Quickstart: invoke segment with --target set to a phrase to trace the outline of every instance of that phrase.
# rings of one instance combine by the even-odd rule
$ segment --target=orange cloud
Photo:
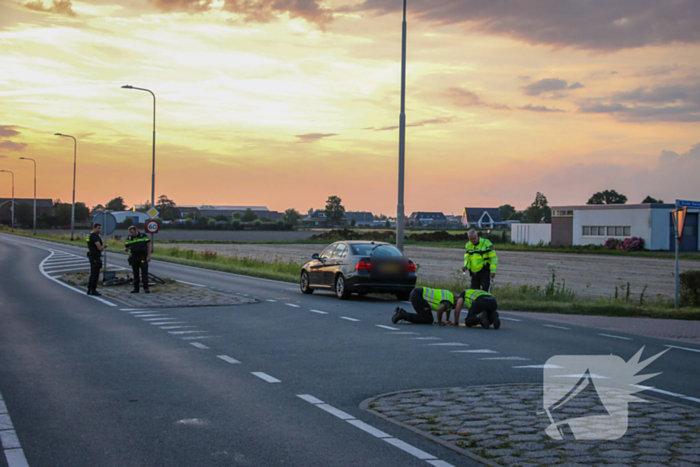
[[[52,0],[51,6],[45,6],[42,0],[35,0],[22,5],[27,9],[39,12],[61,14],[67,15],[75,18],[76,14],[72,8],[72,4],[71,0]]]

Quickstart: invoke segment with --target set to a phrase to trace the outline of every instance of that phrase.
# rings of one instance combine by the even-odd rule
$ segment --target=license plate
[[[381,272],[391,274],[400,273],[401,269],[400,265],[393,264],[389,264],[387,265],[383,265],[380,269]]]

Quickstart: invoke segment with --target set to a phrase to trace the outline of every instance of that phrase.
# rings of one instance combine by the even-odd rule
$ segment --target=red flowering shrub
[[[639,251],[644,249],[645,242],[642,238],[636,237],[630,237],[632,238],[627,238],[621,241],[617,246],[617,250],[630,251]]]
[[[618,245],[622,242],[620,240],[612,238],[608,238],[610,239],[607,239],[604,245],[604,248],[610,250],[619,249]]]

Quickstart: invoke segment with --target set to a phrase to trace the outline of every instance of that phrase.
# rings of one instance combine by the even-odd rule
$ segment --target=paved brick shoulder
[[[503,312],[506,316],[513,315],[555,322],[563,324],[569,324],[590,327],[603,330],[620,332],[662,339],[666,339],[695,344],[700,344],[700,321],[642,318],[610,317],[528,312]]]
[[[676,404],[642,395],[643,402],[628,403],[628,425],[625,435],[614,441],[583,441],[575,438],[575,433],[564,431],[564,440],[554,440],[545,431],[552,422],[548,416],[556,417],[554,421],[566,420],[568,424],[581,417],[609,415],[595,391],[580,394],[559,408],[550,410],[549,415],[543,410],[543,390],[541,385],[515,384],[466,388],[424,389],[382,395],[364,402],[361,407],[369,412],[426,437],[486,465],[524,467],[564,465],[569,466],[614,465],[700,467],[700,409]]]

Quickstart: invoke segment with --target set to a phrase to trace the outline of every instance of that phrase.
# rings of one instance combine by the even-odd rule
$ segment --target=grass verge
[[[551,281],[543,286],[529,286],[495,285],[493,292],[498,300],[500,309],[504,310],[623,317],[644,317],[662,319],[700,320],[700,308],[684,307],[676,311],[671,301],[654,299],[645,301],[643,297],[630,300],[624,297],[592,299],[579,297],[564,286],[558,284],[554,275]],[[237,274],[292,283],[297,283],[301,265],[291,260],[285,261],[278,259],[263,261],[242,257],[223,257],[214,252],[205,251],[201,253],[179,248],[162,248],[155,251],[152,258],[173,263]],[[71,242],[69,236],[41,234],[34,236],[31,232],[15,231],[18,235],[85,247],[85,242],[81,240]],[[418,283],[423,286],[450,290],[454,293],[460,293],[465,287],[463,282],[456,279],[450,282],[430,283]],[[112,250],[122,251],[124,242],[111,240],[109,244]],[[0,229],[8,234],[10,229]]]

